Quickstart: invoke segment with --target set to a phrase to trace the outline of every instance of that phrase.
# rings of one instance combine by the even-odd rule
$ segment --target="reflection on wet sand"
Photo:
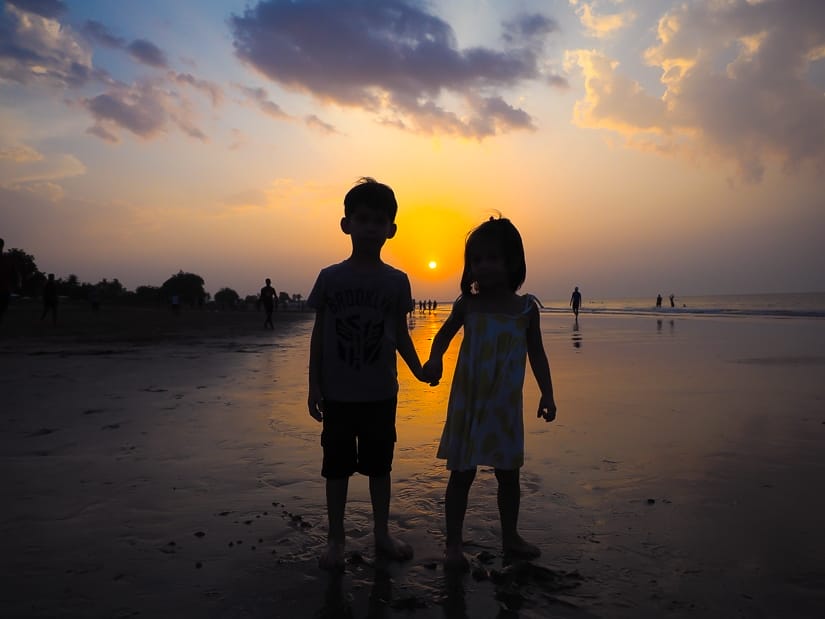
[[[582,335],[579,327],[579,323],[577,317],[574,322],[572,340],[574,348],[579,349],[581,348],[583,341]]]

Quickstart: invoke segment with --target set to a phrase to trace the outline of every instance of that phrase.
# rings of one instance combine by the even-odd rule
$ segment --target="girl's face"
[[[473,279],[477,282],[480,291],[489,291],[508,287],[508,272],[505,257],[497,243],[481,241],[474,244],[468,253],[469,264]]]

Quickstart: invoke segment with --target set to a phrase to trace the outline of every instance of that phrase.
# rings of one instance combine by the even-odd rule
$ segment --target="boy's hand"
[[[323,421],[324,407],[323,397],[319,393],[315,393],[311,390],[307,400],[309,413],[316,421],[321,422]]]
[[[443,368],[440,360],[429,359],[423,366],[423,371],[424,381],[429,383],[430,386],[434,386],[438,385],[443,373]]]
[[[552,422],[556,417],[556,406],[553,398],[546,398],[542,396],[538,407],[537,416],[539,418],[543,418],[547,422]]]

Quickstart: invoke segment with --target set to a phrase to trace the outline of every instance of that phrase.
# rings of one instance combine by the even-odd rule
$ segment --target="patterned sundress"
[[[467,312],[463,326],[464,332],[451,388],[446,420],[437,454],[438,458],[447,460],[446,466],[450,471],[472,469],[479,465],[508,470],[522,467],[524,460],[523,391],[527,352],[526,336],[530,310],[536,301],[530,294],[523,296],[524,306],[519,314]]]

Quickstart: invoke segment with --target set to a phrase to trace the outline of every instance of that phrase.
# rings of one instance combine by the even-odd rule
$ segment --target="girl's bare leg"
[[[525,558],[536,558],[540,556],[541,552],[539,548],[523,539],[518,532],[518,521],[520,506],[520,483],[519,479],[520,469],[508,470],[496,469],[495,474],[498,481],[498,491],[497,498],[501,524],[503,549],[506,553]]]
[[[446,567],[464,569],[468,567],[469,563],[463,552],[463,539],[462,530],[468,502],[469,491],[476,474],[476,469],[464,471],[452,471],[447,486],[445,498],[445,508],[446,530],[447,535],[444,562]]]

